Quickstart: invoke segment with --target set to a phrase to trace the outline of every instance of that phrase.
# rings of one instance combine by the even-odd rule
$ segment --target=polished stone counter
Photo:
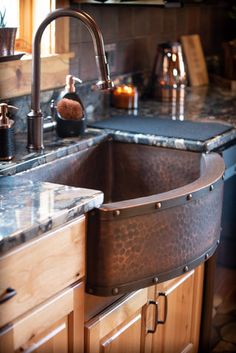
[[[48,132],[44,134],[44,141],[45,149],[41,152],[34,151],[30,152],[26,149],[26,134],[16,134],[15,139],[16,151],[15,156],[10,162],[0,161],[0,176],[13,175],[21,172],[52,161],[59,158],[64,157],[70,154],[80,151],[97,144],[101,142],[108,137],[106,131],[87,131],[84,135],[79,137],[73,138],[66,138],[62,139],[56,136],[56,132]]]
[[[202,122],[217,122],[226,124],[230,124],[235,128],[223,134],[210,139],[204,142],[185,139],[173,138],[154,135],[137,134],[119,131],[92,129],[87,129],[85,135],[78,138],[71,138],[61,139],[56,136],[55,132],[51,133],[45,133],[44,138],[45,150],[39,153],[35,152],[28,152],[26,148],[26,134],[20,134],[16,135],[16,154],[14,159],[9,162],[0,162],[0,175],[13,175],[20,172],[65,156],[97,144],[110,137],[118,141],[125,142],[139,143],[201,152],[212,151],[222,146],[231,141],[236,140],[236,93],[232,93],[218,89],[214,89],[207,87],[200,87],[196,88],[187,89],[183,104],[175,104],[159,102],[155,100],[140,100],[138,109],[132,111],[121,109],[108,108],[102,115],[88,115],[88,120],[95,121],[109,118],[110,116],[131,114],[145,116],[143,117],[157,116],[164,119],[179,120],[185,121],[186,120]]]
[[[50,183],[33,182],[28,180],[22,181],[18,181],[12,177],[2,177],[0,183],[0,255],[11,249],[48,231],[62,225],[71,220],[87,212],[95,207],[99,207],[103,201],[103,193],[96,190],[72,187]]]
[[[139,105],[137,110],[124,111],[123,109],[111,109],[108,116],[117,115],[133,114],[145,117],[152,117],[154,116],[165,119],[185,121],[210,122],[229,124],[235,128],[230,131],[210,139],[204,142],[187,139],[180,139],[160,136],[139,134],[135,134],[119,131],[106,131],[112,133],[114,139],[118,141],[131,142],[168,147],[172,148],[189,150],[201,152],[211,151],[231,141],[236,139],[236,92],[225,91],[219,88],[214,88],[206,86],[202,87],[187,88],[184,96],[182,102],[162,102],[155,100],[140,100]]]

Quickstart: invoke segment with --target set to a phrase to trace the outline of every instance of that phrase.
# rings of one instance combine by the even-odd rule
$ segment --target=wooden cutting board
[[[197,35],[187,35],[181,36],[181,41],[185,58],[187,65],[188,74],[191,87],[192,86],[198,86],[207,85],[209,82],[208,74],[204,55],[201,43],[200,36],[196,34]]]

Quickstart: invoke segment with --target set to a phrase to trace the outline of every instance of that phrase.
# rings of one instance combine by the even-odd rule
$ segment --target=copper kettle
[[[151,77],[152,83],[152,96],[159,99],[164,100],[172,100],[173,96],[175,98],[179,96],[180,93],[186,85],[187,82],[186,77],[185,65],[184,63],[181,44],[178,42],[169,42],[158,45]]]

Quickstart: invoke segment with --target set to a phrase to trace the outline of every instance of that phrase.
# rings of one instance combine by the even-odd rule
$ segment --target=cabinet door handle
[[[15,290],[12,288],[8,287],[4,293],[0,296],[0,304],[2,304],[7,301],[9,300],[17,294],[16,290]]]
[[[164,298],[164,316],[163,320],[158,320],[158,324],[165,324],[167,317],[168,309],[168,305],[167,294],[164,292],[159,292],[159,296],[163,296]]]
[[[158,303],[155,301],[154,300],[150,300],[148,303],[148,305],[154,305],[155,309],[155,315],[154,324],[154,328],[150,329],[147,329],[147,333],[152,333],[153,335],[156,331],[158,323]]]

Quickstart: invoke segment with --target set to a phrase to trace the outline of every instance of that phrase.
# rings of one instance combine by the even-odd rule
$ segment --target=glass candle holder
[[[137,109],[138,107],[138,93],[137,88],[131,85],[122,85],[115,87],[112,94],[112,102],[113,106],[117,108],[128,109]]]

